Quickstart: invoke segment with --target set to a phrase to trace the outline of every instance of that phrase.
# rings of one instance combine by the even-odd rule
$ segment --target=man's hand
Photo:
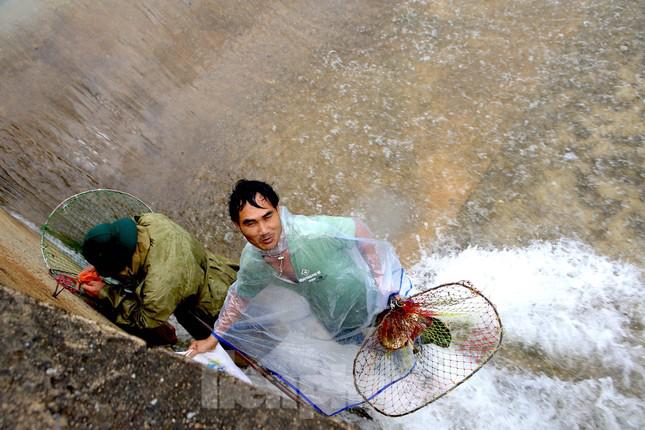
[[[192,357],[200,353],[211,351],[217,347],[218,341],[215,337],[211,335],[207,338],[202,340],[192,340],[189,350],[188,357]]]
[[[100,292],[104,287],[105,285],[96,270],[93,266],[88,266],[78,274],[78,281],[81,288],[89,295],[93,297],[98,297]]]
[[[148,346],[173,345],[177,343],[176,328],[171,324],[166,322],[156,327],[143,329],[140,331],[144,334],[144,338],[148,344]]]
[[[93,297],[99,297],[99,295],[101,291],[105,286],[104,282],[100,280],[96,281],[91,281],[84,283],[81,284],[81,286],[85,292],[89,295]]]

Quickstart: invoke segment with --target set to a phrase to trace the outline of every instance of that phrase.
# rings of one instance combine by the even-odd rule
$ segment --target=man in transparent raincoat
[[[243,353],[274,372],[301,397],[322,413],[330,414],[361,402],[352,385],[351,364],[363,338],[372,327],[377,315],[387,307],[389,297],[410,285],[391,246],[386,242],[373,239],[364,224],[358,220],[345,217],[292,215],[286,208],[278,206],[279,197],[268,184],[257,181],[239,180],[229,200],[229,215],[248,242],[242,253],[237,280],[229,290],[225,303],[214,326],[214,336],[193,343],[190,348],[196,353],[212,350],[219,341]]]

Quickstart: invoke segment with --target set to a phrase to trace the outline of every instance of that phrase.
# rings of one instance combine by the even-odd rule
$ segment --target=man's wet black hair
[[[269,184],[260,181],[241,179],[235,184],[229,200],[229,216],[234,223],[239,224],[239,212],[247,203],[257,208],[263,208],[256,201],[256,196],[258,193],[271,203],[274,207],[278,207],[279,197]]]

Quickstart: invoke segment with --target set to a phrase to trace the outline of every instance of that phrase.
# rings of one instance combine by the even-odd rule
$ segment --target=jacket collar
[[[137,225],[137,244],[130,265],[125,270],[126,273],[121,273],[130,277],[137,275],[145,265],[147,259],[151,244],[152,243],[150,237],[146,228],[139,225]]]

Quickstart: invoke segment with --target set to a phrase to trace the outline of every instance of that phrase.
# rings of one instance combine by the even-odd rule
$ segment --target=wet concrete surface
[[[148,349],[143,341],[99,326],[88,319],[68,314],[56,308],[41,303],[0,285],[0,321],[2,344],[0,359],[0,428],[24,429],[43,428],[81,428],[85,429],[130,428],[195,428],[266,428],[301,428],[348,429],[352,426],[338,420],[316,416],[310,411],[299,410],[293,402],[265,393],[217,372],[206,370],[199,364],[186,362],[164,349]]]
[[[55,298],[51,295],[57,284],[50,276],[40,254],[40,240],[37,234],[5,211],[0,209],[0,266],[0,284],[30,296],[40,301],[60,308],[66,311],[94,321],[106,327],[114,327],[108,320],[88,306],[85,302],[78,297],[66,291]]]

